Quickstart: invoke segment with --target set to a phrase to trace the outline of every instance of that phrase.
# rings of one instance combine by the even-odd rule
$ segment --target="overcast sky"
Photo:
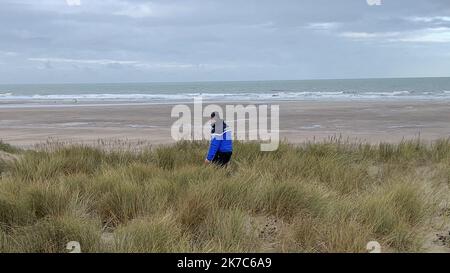
[[[381,6],[371,6],[364,0],[157,0],[0,0],[0,83],[121,82],[247,80],[339,78],[450,76],[450,0],[382,0]]]

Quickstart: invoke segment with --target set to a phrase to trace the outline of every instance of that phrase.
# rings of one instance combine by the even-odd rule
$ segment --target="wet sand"
[[[314,140],[318,141],[332,137],[339,137],[351,141],[360,141],[373,143],[384,142],[398,142],[404,139],[420,138],[429,141],[450,136],[450,101],[441,102],[437,101],[369,101],[329,102],[310,101],[306,102],[279,102],[273,103],[280,105],[280,138],[296,143]],[[52,139],[67,142],[77,142],[88,143],[97,141],[98,139],[128,141],[143,141],[153,144],[161,144],[174,142],[171,136],[170,127],[178,118],[171,118],[171,110],[173,105],[167,104],[139,105],[135,104],[123,105],[115,105],[29,106],[17,106],[13,107],[2,105],[0,109],[0,139],[11,144],[26,147]]]

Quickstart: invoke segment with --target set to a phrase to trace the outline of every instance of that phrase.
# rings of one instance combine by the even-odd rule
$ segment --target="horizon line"
[[[322,78],[300,79],[263,79],[257,80],[211,80],[189,81],[134,81],[112,82],[54,82],[32,83],[0,83],[0,85],[65,85],[88,84],[150,84],[154,84],[185,83],[210,83],[233,82],[266,82],[299,81],[325,81],[348,80],[381,80],[404,79],[435,79],[450,78],[450,76],[425,76],[417,77],[411,76],[409,77],[376,77],[344,78]]]

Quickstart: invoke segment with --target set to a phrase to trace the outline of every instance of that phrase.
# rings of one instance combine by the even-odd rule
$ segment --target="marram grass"
[[[204,166],[203,159],[207,149],[207,142],[183,142],[173,145],[138,149],[107,149],[68,144],[23,151],[1,142],[0,149],[4,155],[17,154],[0,160],[0,252],[66,252],[65,246],[68,241],[79,241],[84,252],[366,252],[367,241],[379,241],[385,251],[400,252],[414,252],[425,251],[422,247],[425,233],[434,217],[448,213],[448,202],[450,178],[450,140],[441,140],[430,145],[418,141],[375,145],[343,143],[335,141],[294,146],[284,142],[276,152],[261,152],[257,143],[235,143],[233,162],[227,169]]]

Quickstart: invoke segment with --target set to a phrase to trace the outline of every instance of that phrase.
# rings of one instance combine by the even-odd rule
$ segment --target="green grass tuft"
[[[1,151],[14,154],[15,153],[17,153],[21,151],[20,149],[4,142],[0,139],[0,151]]]

